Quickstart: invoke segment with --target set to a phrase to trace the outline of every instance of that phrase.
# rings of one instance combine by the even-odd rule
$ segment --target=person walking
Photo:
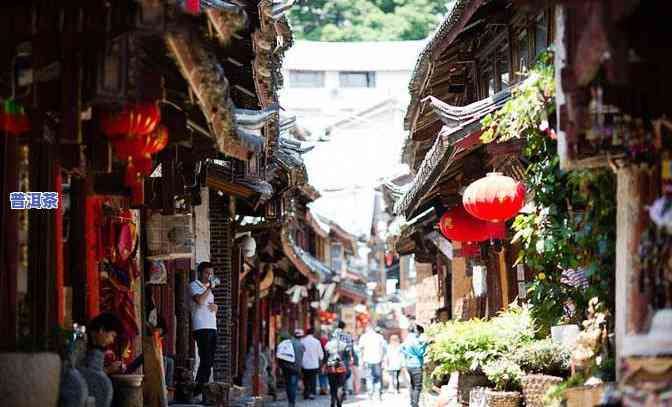
[[[338,332],[339,340],[344,342],[346,345],[348,351],[343,354],[347,357],[343,361],[345,365],[346,369],[346,373],[345,382],[351,377],[353,370],[351,369],[356,369],[356,365],[359,363],[355,355],[354,347],[354,343],[352,335],[346,331],[346,323],[340,319],[337,326],[339,326],[335,332]],[[345,400],[345,393],[344,398]]]
[[[404,357],[404,365],[410,377],[411,390],[410,393],[410,401],[411,407],[418,407],[422,386],[424,359],[427,349],[428,344],[419,336],[425,331],[422,327],[412,323],[408,330],[408,335],[401,348],[401,351]]]
[[[331,338],[325,347],[326,355],[326,368],[330,391],[330,407],[341,407],[345,396],[345,384],[347,377],[347,366],[346,361],[352,358],[350,354],[352,347],[347,342],[343,340],[343,333],[341,328],[337,328],[333,333]]]
[[[396,392],[396,394],[400,394],[400,385],[399,378],[402,365],[402,357],[400,340],[398,335],[392,335],[385,355],[384,366],[390,376],[390,392]]]
[[[192,330],[198,349],[199,365],[196,377],[197,387],[196,394],[201,393],[205,399],[205,394],[202,387],[209,381],[213,367],[217,336],[217,325],[216,314],[218,307],[215,302],[212,290],[214,286],[213,282],[214,270],[210,262],[201,262],[197,268],[197,279],[190,284],[190,292],[192,300],[191,312]]]
[[[304,387],[304,399],[314,400],[317,393],[316,385],[317,375],[319,374],[321,361],[324,357],[324,353],[320,341],[313,336],[313,331],[311,328],[301,340],[301,343],[305,349],[302,362],[302,366]],[[303,330],[297,330],[299,334],[303,335]]]
[[[323,357],[321,366],[320,367],[319,379],[320,395],[328,395],[328,378],[326,372],[326,357]],[[329,336],[326,331],[322,331],[322,334],[320,338],[320,343],[323,350],[323,354],[326,354],[325,347],[329,340]]]
[[[365,334],[360,337],[359,341],[359,345],[362,351],[362,359],[366,366],[367,372],[366,382],[367,386],[367,392],[371,400],[377,394],[378,399],[382,399],[382,364],[385,354],[386,343],[384,338],[380,333],[376,331],[372,325],[369,325]]]
[[[302,365],[304,349],[300,341],[296,337],[291,339],[287,332],[281,332],[279,337],[281,341],[278,345],[276,351],[276,356],[285,381],[287,398],[289,407],[294,407],[296,403],[296,397],[298,386],[298,381]]]

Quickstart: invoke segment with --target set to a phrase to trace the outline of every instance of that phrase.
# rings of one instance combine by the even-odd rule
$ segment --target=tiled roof
[[[507,89],[490,97],[463,107],[450,106],[432,97],[427,98],[422,102],[429,103],[437,116],[443,121],[444,125],[431,148],[427,153],[416,174],[410,189],[396,202],[394,210],[395,214],[404,214],[407,218],[411,217],[427,194],[436,184],[443,173],[476,145],[480,144],[479,134],[482,118],[491,112],[498,109],[510,99],[511,91]]]
[[[412,117],[415,111],[414,106],[418,104],[418,98],[430,66],[431,55],[437,46],[447,40],[452,41],[454,37],[463,27],[466,22],[471,16],[465,13],[467,10],[473,12],[484,0],[456,0],[451,10],[427,43],[418,58],[409,83],[409,91],[411,98],[405,120],[406,129],[410,128]]]

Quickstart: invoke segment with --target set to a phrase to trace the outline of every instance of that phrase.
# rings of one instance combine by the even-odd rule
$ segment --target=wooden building
[[[214,290],[218,311],[218,338],[214,379],[231,386],[238,357],[239,273],[247,264],[239,250],[242,217],[258,217],[270,226],[286,217],[286,191],[277,185],[288,178],[292,186],[303,184],[283,142],[277,100],[283,54],[293,41],[284,13],[289,5],[279,1],[198,2],[197,10],[186,10],[180,1],[136,0],[54,2],[37,0],[0,5],[0,59],[3,65],[0,99],[13,115],[10,122],[3,115],[0,172],[2,183],[0,272],[1,326],[5,334],[0,344],[1,350],[60,350],[60,344],[52,334],[58,326],[69,330],[73,322],[84,323],[102,311],[112,311],[122,318],[131,353],[116,349],[118,357],[129,358],[141,352],[149,308],[154,308],[168,320],[167,351],[176,355],[177,366],[191,368],[194,355],[190,333],[188,285],[198,261],[211,261],[222,284]],[[57,210],[12,209],[31,202],[8,201],[11,192],[58,192]],[[154,123],[145,147],[161,138],[162,148],[140,157],[123,142],[149,121]],[[114,131],[126,125],[122,135]]]
[[[411,99],[404,122],[410,133],[404,148],[404,158],[414,174],[413,182],[405,193],[396,201],[395,214],[404,215],[407,221],[396,243],[396,250],[400,255],[414,253],[419,285],[426,278],[436,279],[432,286],[437,287],[436,305],[447,306],[455,319],[492,315],[504,307],[518,295],[518,273],[513,267],[512,249],[505,239],[501,245],[483,242],[475,252],[464,250],[462,242],[449,242],[435,229],[440,217],[448,210],[462,204],[461,192],[472,182],[495,170],[518,180],[522,179],[524,168],[519,159],[520,144],[515,142],[486,146],[481,141],[481,119],[502,106],[510,97],[510,89],[524,78],[520,75],[551,42],[553,37],[553,10],[540,9],[529,12],[519,7],[512,7],[511,1],[458,1],[420,55],[409,86]]]

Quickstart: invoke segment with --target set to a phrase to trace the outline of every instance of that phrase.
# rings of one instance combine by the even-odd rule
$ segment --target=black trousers
[[[341,407],[344,399],[345,393],[344,387],[346,380],[346,374],[329,374],[328,377],[331,397],[330,401],[331,407]]]
[[[411,392],[410,390],[411,402],[411,407],[419,407],[419,401],[422,388],[423,373],[421,368],[407,368],[410,378]]]
[[[400,370],[389,370],[389,372],[391,379],[391,387],[395,389],[398,393],[400,389],[400,384],[399,380]]]
[[[199,358],[199,365],[196,377],[196,382],[199,384],[203,384],[208,382],[211,374],[214,362],[214,356],[216,348],[217,331],[214,329],[201,329],[193,331],[197,343]]]
[[[311,395],[316,395],[316,383],[318,372],[319,374],[319,369],[303,369],[303,375],[304,389],[303,394],[305,399],[306,398]]]

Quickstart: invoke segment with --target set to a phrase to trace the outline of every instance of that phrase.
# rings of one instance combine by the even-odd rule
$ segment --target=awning
[[[355,301],[365,301],[368,299],[368,295],[367,290],[365,285],[357,284],[348,280],[343,280],[337,284],[336,290],[341,296],[345,296]]]
[[[209,161],[206,165],[206,185],[211,188],[216,189],[225,193],[246,199],[257,197],[262,201],[268,200],[272,195],[274,191],[272,186],[264,180],[246,177],[242,177],[233,175],[230,169],[223,165],[220,165]]]
[[[420,166],[410,188],[395,205],[394,210],[395,214],[403,214],[408,218],[412,217],[426,196],[436,185],[442,175],[458,161],[480,145],[481,121],[486,115],[500,108],[510,99],[511,93],[509,88],[488,98],[462,107],[448,105],[433,97],[426,98],[424,102],[430,104],[435,114],[445,123]]]
[[[296,244],[290,234],[287,226],[283,226],[281,233],[281,241],[283,250],[285,254],[290,260],[293,265],[313,283],[330,283],[334,278],[334,274],[331,269]]]

